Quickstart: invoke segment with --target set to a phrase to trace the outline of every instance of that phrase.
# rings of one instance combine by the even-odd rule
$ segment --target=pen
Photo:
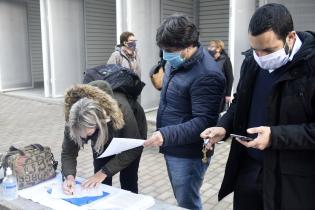
[[[72,188],[71,185],[67,185],[67,188],[68,186],[69,190],[71,190],[70,192],[72,196],[74,193],[72,190]]]

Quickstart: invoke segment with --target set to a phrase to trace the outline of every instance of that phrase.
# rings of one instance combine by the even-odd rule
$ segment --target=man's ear
[[[293,31],[289,32],[287,37],[291,39],[296,37],[296,31]]]
[[[291,31],[287,36],[286,41],[288,45],[289,49],[289,51],[292,51],[292,49],[294,45],[296,38],[296,33],[295,31]]]
[[[184,58],[187,56],[186,53],[186,49],[180,51],[180,55],[183,59]]]

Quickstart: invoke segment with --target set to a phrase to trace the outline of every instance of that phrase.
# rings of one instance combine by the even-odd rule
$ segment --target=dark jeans
[[[234,196],[233,207],[234,210],[263,210],[263,206],[262,183],[262,165],[258,162],[254,160],[249,157],[246,158],[241,165],[236,184],[234,192]]]
[[[129,166],[124,169],[120,171],[120,181],[121,187],[122,189],[130,191],[134,193],[138,193],[138,172],[139,164],[141,156],[140,156],[134,160]],[[112,160],[112,155],[111,157],[107,157],[99,159],[94,159],[93,163],[94,165],[94,173],[95,173],[101,169],[111,158]],[[111,186],[112,184],[112,177],[108,177],[101,183],[106,184]]]

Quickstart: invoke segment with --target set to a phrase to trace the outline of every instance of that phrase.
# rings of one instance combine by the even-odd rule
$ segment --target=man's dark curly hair
[[[158,46],[163,49],[168,48],[172,48],[183,49],[188,47],[192,45],[197,46],[198,45],[199,33],[197,29],[197,28],[193,22],[189,20],[189,18],[183,15],[176,14],[166,18],[158,29],[157,28],[156,41]]]

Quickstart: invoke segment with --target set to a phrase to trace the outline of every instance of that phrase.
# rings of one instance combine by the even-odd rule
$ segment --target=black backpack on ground
[[[87,69],[84,75],[83,83],[86,84],[93,81],[98,80],[104,80],[108,82],[111,86],[113,91],[118,91],[123,93],[134,98],[136,98],[140,95],[142,90],[145,85],[138,76],[129,69],[121,66],[122,65],[116,64],[109,64],[105,65],[102,65]]]

